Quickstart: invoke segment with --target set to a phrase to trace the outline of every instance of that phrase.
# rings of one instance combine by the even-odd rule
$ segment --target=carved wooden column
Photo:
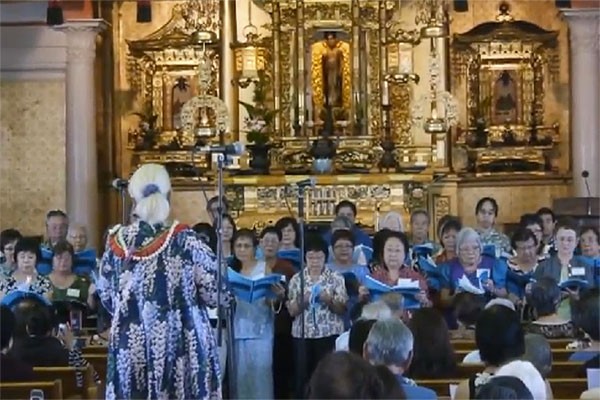
[[[83,224],[88,228],[89,243],[96,247],[99,243],[98,206],[98,188],[97,165],[95,88],[94,77],[94,63],[96,52],[96,40],[98,33],[107,28],[106,21],[98,19],[92,20],[71,20],[64,24],[53,28],[66,34],[67,48],[66,101],[66,195],[67,212],[71,221]]]
[[[220,73],[219,80],[220,98],[226,103],[230,119],[229,131],[233,134],[233,140],[239,140],[239,119],[238,90],[232,83],[235,76],[235,58],[233,50],[231,46],[237,39],[236,4],[236,0],[223,0],[219,2],[221,19],[220,44],[221,59],[220,60]]]
[[[574,189],[573,195],[579,197],[587,197],[588,195],[584,180],[581,175],[582,171],[587,170],[590,174],[588,180],[591,196],[600,196],[600,170],[598,166],[598,157],[600,151],[600,89],[599,64],[600,66],[600,9],[570,9],[562,11],[569,24],[570,32],[571,66],[571,90],[572,152],[571,156],[573,173]]]

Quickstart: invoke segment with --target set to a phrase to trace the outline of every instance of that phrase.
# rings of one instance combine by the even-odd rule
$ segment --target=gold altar
[[[165,164],[174,180],[174,215],[189,224],[203,218],[203,200],[197,200],[199,191],[212,195],[215,183],[215,160],[208,154],[197,151],[199,145],[244,141],[250,136],[265,139],[239,157],[226,169],[227,196],[240,225],[258,227],[295,212],[297,198],[290,184],[312,174],[317,176],[317,187],[307,194],[307,220],[330,221],[336,201],[346,198],[357,202],[360,223],[374,227],[380,214],[390,210],[400,211],[405,217],[415,208],[428,208],[436,220],[446,213],[470,214],[471,196],[488,194],[491,186],[498,197],[508,199],[517,192],[548,186],[547,195],[568,194],[568,114],[558,112],[566,105],[556,95],[568,81],[568,69],[564,65],[566,27],[557,17],[544,14],[549,26],[532,11],[524,15],[533,22],[517,21],[512,15],[524,16],[519,1],[499,10],[474,2],[467,26],[464,15],[453,12],[446,1],[338,0],[255,0],[243,1],[192,0],[153,2],[153,22],[146,24],[135,23],[135,3],[116,1],[111,11],[115,66],[115,131],[119,133],[114,148],[117,170],[129,176],[139,164],[154,162]],[[451,94],[458,102],[458,126],[449,123],[447,105],[429,97],[447,89],[433,78],[443,74],[451,84]],[[428,132],[415,116],[421,102],[422,120],[435,117],[448,118],[440,132]],[[424,34],[445,31],[414,20],[423,11],[438,23],[450,25],[443,38]],[[473,147],[479,117],[485,117],[487,142]],[[492,97],[519,98],[516,107],[499,107]],[[259,145],[266,147],[267,163],[256,169]],[[503,57],[491,55],[499,48],[521,49]],[[523,207],[516,205],[504,218],[512,222]],[[317,173],[316,160],[328,159],[327,169]],[[245,113],[241,101],[254,107],[255,115]],[[450,45],[443,52],[437,48],[448,36]],[[443,70],[443,54],[450,58],[449,70]],[[499,86],[503,79],[513,83],[508,89]],[[435,49],[441,55],[437,63],[432,61]],[[262,118],[268,113],[274,118],[266,123]]]

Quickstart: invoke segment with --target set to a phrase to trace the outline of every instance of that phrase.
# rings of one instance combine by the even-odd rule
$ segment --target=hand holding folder
[[[272,287],[274,285],[285,281],[285,276],[278,274],[270,274],[260,278],[253,279],[245,276],[229,268],[228,271],[228,278],[230,286],[235,296],[247,302],[252,303],[264,298],[274,298],[276,297]]]

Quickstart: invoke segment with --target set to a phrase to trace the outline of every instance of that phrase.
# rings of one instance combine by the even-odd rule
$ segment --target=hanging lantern
[[[247,88],[250,84],[259,80],[259,73],[265,69],[266,50],[260,42],[256,29],[252,24],[244,28],[244,33],[246,38],[245,42],[232,45],[234,50],[236,70],[236,81],[241,88]]]

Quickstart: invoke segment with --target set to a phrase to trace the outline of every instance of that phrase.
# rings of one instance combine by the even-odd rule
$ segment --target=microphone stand
[[[228,287],[227,276],[227,267],[223,272],[223,248],[222,233],[223,211],[223,198],[224,194],[223,173],[227,158],[225,154],[218,154],[217,159],[217,197],[218,195],[216,226],[217,238],[217,245],[216,254],[218,270],[217,277],[217,343],[220,348],[223,344],[222,321],[226,319],[227,339],[227,354],[226,363],[228,375],[228,390],[229,398],[237,398],[235,391],[236,381],[234,364],[235,366],[234,341],[233,318],[234,316],[231,308],[225,309],[222,305],[222,300],[223,296],[222,289],[224,282]]]
[[[129,213],[127,207],[126,188],[124,187],[120,187],[119,190],[121,202],[122,210],[121,217],[122,225],[127,225],[127,224],[129,220]]]
[[[305,197],[306,186],[298,186],[298,215],[300,250],[300,288],[301,302],[303,309],[300,315],[301,319],[301,334],[299,344],[299,358],[297,361],[297,366],[300,370],[299,377],[301,388],[304,392],[304,386],[306,382],[306,356],[305,333],[305,320],[304,313],[307,311],[304,299],[305,283],[304,271],[306,266],[305,263]],[[303,395],[303,393],[297,393],[297,395]]]

